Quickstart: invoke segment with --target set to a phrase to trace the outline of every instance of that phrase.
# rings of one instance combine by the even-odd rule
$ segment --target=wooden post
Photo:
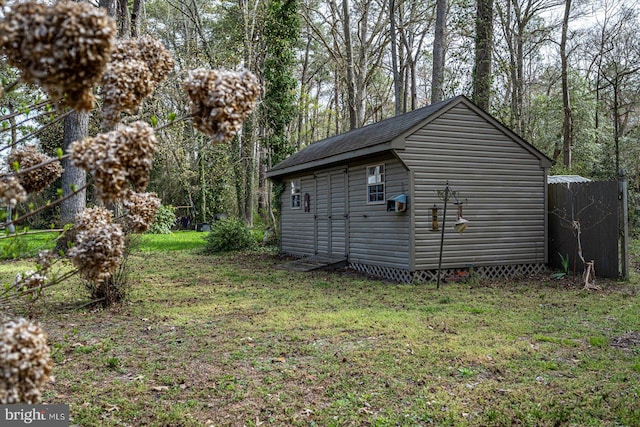
[[[629,240],[628,217],[627,181],[625,171],[620,169],[618,178],[619,186],[619,195],[618,199],[620,200],[619,208],[620,220],[619,226],[620,254],[620,275],[623,280],[629,280],[629,274],[628,249]]]

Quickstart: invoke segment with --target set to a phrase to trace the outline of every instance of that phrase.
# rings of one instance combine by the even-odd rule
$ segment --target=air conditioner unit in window
[[[394,212],[405,212],[407,208],[407,194],[400,194],[387,200],[387,211]]]

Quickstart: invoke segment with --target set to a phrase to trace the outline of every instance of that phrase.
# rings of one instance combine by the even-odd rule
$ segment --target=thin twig
[[[70,110],[62,114],[52,121],[42,126],[35,131],[19,139],[14,143],[10,145],[5,146],[0,149],[0,151],[5,150],[10,147],[16,145],[33,138],[41,133],[45,130],[67,117],[74,110]]]
[[[156,132],[162,130],[182,121],[183,121],[187,120],[193,117],[193,114],[189,114],[175,119],[153,129],[156,131]]]
[[[8,93],[10,92],[20,83],[21,79],[16,79],[16,80],[6,86],[2,88],[2,94]]]
[[[54,114],[54,112],[50,111],[45,111],[35,116],[23,118],[25,119],[23,120],[18,123],[13,124],[12,126],[0,128],[0,133],[3,133],[11,130],[12,128],[24,125],[26,123],[32,121],[37,120],[42,117]]]
[[[47,229],[45,230],[36,230],[20,232],[6,235],[2,236],[0,236],[0,240],[9,238],[13,238],[26,235],[38,234],[56,232],[60,233],[64,231],[64,229]]]
[[[56,200],[56,201],[49,203],[35,210],[21,216],[11,221],[4,223],[5,227],[6,227],[12,224],[15,224],[23,220],[41,212],[46,209],[53,207],[69,199],[82,191],[86,190],[88,186],[88,183],[76,190],[66,196]]]
[[[31,288],[9,295],[5,293],[9,292],[12,288],[7,289],[4,294],[0,296],[0,306],[1,306],[9,302],[9,301],[17,299],[33,293],[38,290],[42,290],[53,286],[63,282],[68,279],[72,277],[80,271],[75,269],[60,276],[54,280],[48,283],[42,285],[36,288]]]
[[[40,108],[49,104],[52,104],[52,100],[47,99],[31,105],[25,108],[31,110]],[[25,114],[24,113],[23,111],[17,111],[3,116],[0,116],[0,121],[2,121],[15,117]]]
[[[66,159],[67,159],[72,155],[68,154],[58,157],[52,158],[49,160],[35,165],[25,169],[21,169],[14,173],[13,175],[18,176],[20,176],[41,168],[49,164],[56,162],[61,162]]]
[[[83,308],[96,303],[99,302],[104,301],[105,299],[104,297],[89,301],[80,305],[78,305],[73,308],[77,309],[75,310]]]

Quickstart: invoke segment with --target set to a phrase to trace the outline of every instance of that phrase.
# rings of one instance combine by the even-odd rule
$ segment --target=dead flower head
[[[152,224],[161,202],[156,193],[141,193],[129,192],[123,203],[125,208],[127,209],[127,215],[128,223],[134,233],[143,233],[148,230],[151,225]]]
[[[74,227],[77,232],[74,247],[70,249],[69,255],[83,277],[96,283],[100,283],[109,278],[118,265],[125,248],[125,236],[120,226],[112,222],[112,215],[108,210],[102,207],[87,208],[76,218],[76,222]]]
[[[7,206],[15,207],[16,204],[27,200],[27,194],[17,178],[12,175],[8,175],[0,177],[0,204]]]
[[[49,5],[33,1],[14,3],[0,23],[0,48],[7,58],[7,62],[20,70],[25,81],[39,85],[54,99],[65,97],[62,103],[79,111],[87,111],[93,108],[94,97],[91,90],[99,81],[110,54],[117,27],[104,8],[97,8],[86,2],[64,1]]]
[[[143,61],[135,60],[131,60],[126,62],[115,62],[108,65],[102,80],[103,84],[103,104],[102,117],[105,125],[111,127],[115,126],[119,120],[120,113],[124,111],[132,112],[139,106],[143,99],[152,93],[154,89],[151,72],[147,66]]]
[[[63,169],[59,162],[56,161],[46,164],[21,175],[20,171],[41,164],[49,162],[53,159],[42,153],[38,152],[35,146],[25,146],[10,154],[7,159],[10,166],[18,164],[18,178],[22,186],[27,193],[36,193],[45,189],[59,177],[63,173]]]
[[[144,62],[151,72],[154,85],[162,82],[173,68],[174,64],[174,60],[170,53],[159,40],[149,36],[144,36],[139,38],[129,39],[119,41],[112,54],[111,59],[112,62],[127,62],[131,60],[139,60]]]
[[[146,36],[138,39],[130,39],[119,41],[112,55],[112,61],[108,64],[102,80],[102,90],[104,102],[103,109],[103,121],[108,126],[112,126],[117,123],[120,113],[124,111],[131,112],[138,108],[142,101],[154,91],[157,85],[167,77],[174,64],[173,58],[161,42],[154,38]]]
[[[0,331],[0,404],[14,404],[18,403],[33,404],[40,402],[42,394],[42,390],[49,380],[52,368],[52,362],[45,332],[38,325],[22,318],[17,320],[5,323]]]
[[[46,283],[47,277],[32,270],[28,270],[24,274],[18,273],[15,279],[14,286],[18,292],[31,290],[36,291],[42,289]]]
[[[75,142],[70,150],[73,163],[91,173],[96,186],[97,194],[103,201],[112,201],[125,195],[131,184],[136,191],[143,191],[148,183],[148,177],[152,164],[156,141],[154,131],[148,124],[138,121],[127,127]]]
[[[249,112],[254,108],[256,100],[260,93],[261,89],[256,77],[248,71],[236,72],[229,72],[213,70],[197,69],[191,71],[184,87],[191,101],[190,110],[193,117],[193,123],[196,128],[210,137],[214,143],[227,142],[237,133]]]

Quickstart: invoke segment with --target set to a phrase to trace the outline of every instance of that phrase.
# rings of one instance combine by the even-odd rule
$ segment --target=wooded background
[[[161,123],[188,113],[188,102],[181,86],[189,68],[248,69],[257,75],[265,89],[256,112],[249,118],[241,134],[229,144],[214,144],[183,121],[161,131],[149,190],[157,192],[165,205],[194,206],[197,222],[208,222],[218,212],[239,216],[249,224],[259,220],[269,225],[274,219],[271,201],[274,190],[265,178],[266,170],[289,154],[317,140],[361,126],[456,95],[465,94],[555,161],[551,173],[570,173],[598,179],[616,178],[618,169],[625,169],[629,180],[631,222],[635,225],[640,191],[640,39],[638,35],[640,7],[636,1],[534,0],[437,0],[422,2],[398,0],[345,0],[313,1],[259,0],[217,1],[193,0],[101,0],[95,5],[105,7],[118,19],[120,38],[149,34],[161,40],[176,59],[175,71],[138,113],[124,121],[157,119]],[[36,88],[25,87],[2,98],[2,114],[18,112],[42,96]],[[32,120],[22,122],[13,117],[2,122],[4,142],[12,142],[38,127]],[[64,144],[64,125],[48,126],[38,137],[45,151]],[[82,133],[95,134],[100,130],[97,118],[75,118]],[[0,73],[5,83],[15,78],[17,73],[2,63]],[[50,221],[50,217],[37,216],[33,225]]]

